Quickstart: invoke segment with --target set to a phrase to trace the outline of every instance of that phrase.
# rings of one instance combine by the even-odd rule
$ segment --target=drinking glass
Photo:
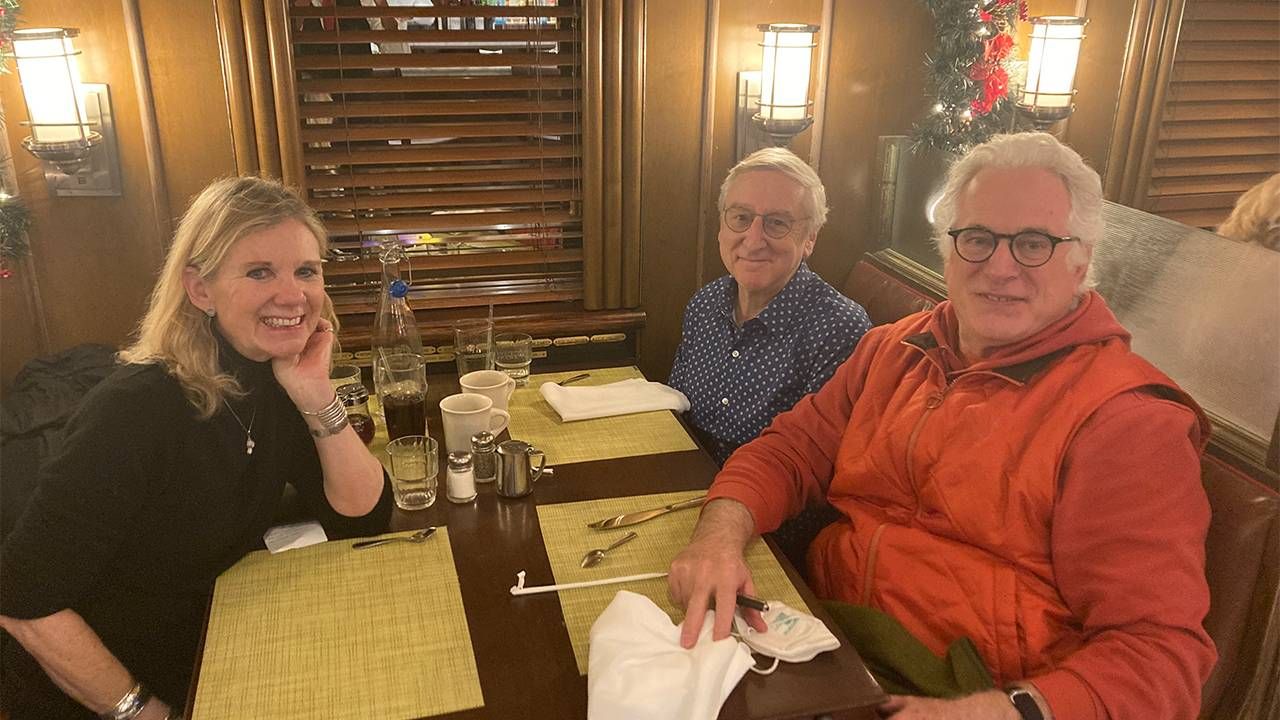
[[[517,385],[523,385],[527,383],[532,356],[532,339],[529,335],[521,333],[506,333],[496,336],[494,354],[496,368],[504,373],[515,381]]]
[[[391,464],[390,476],[395,504],[405,510],[421,510],[433,504],[437,496],[438,446],[437,441],[427,436],[419,435],[407,435],[391,441],[386,448]]]
[[[353,364],[336,364],[331,368],[329,377],[331,384],[335,390],[345,385],[355,383],[361,383],[361,369],[357,366]]]
[[[478,370],[492,370],[494,366],[493,343],[493,322],[487,319],[467,319],[454,322],[455,339],[454,348],[459,376]]]
[[[427,431],[427,387],[425,365],[421,357],[413,353],[397,353],[377,356],[374,361],[374,380],[377,393],[380,399],[390,441],[412,435],[425,435]]]

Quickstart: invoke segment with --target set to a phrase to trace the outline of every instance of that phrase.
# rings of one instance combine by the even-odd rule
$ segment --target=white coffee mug
[[[471,438],[474,434],[487,430],[496,436],[506,429],[510,418],[508,411],[493,407],[493,402],[488,396],[472,393],[461,393],[448,396],[439,402],[447,452],[469,452],[471,448]]]
[[[509,405],[509,401],[516,387],[515,380],[508,376],[504,372],[493,370],[480,370],[467,373],[458,380],[463,392],[483,395],[491,399],[495,409],[506,411]]]

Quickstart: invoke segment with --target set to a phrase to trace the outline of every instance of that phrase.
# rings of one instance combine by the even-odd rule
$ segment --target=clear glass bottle
[[[399,265],[405,258],[405,253],[399,245],[390,243],[384,246],[381,256],[382,268],[382,284],[379,308],[372,343],[374,359],[397,353],[415,353],[421,357],[423,353],[421,338],[414,313],[408,303],[409,285],[401,278]]]
[[[448,454],[448,466],[446,484],[447,499],[451,502],[460,504],[474,501],[477,495],[471,452],[453,452]]]

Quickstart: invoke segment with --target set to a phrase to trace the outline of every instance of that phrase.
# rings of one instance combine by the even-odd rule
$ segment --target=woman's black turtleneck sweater
[[[384,532],[393,508],[385,478],[383,496],[369,515],[353,519],[339,515],[326,502],[317,450],[301,415],[275,379],[269,363],[249,362],[219,337],[221,366],[238,378],[248,395],[228,402],[246,427],[252,422],[254,453],[245,454],[246,432],[225,405],[210,420],[201,420],[175,379],[160,365],[125,365],[89,393],[65,429],[64,444],[42,469],[39,487],[0,554],[0,614],[23,619],[43,617],[69,607],[79,613],[134,676],[171,705],[182,708],[187,693],[206,606],[216,577],[247,553],[263,547],[262,536],[276,514],[286,482],[293,484],[304,504],[332,538]],[[94,716],[62,694],[18,643],[6,637],[0,702],[14,718]]]

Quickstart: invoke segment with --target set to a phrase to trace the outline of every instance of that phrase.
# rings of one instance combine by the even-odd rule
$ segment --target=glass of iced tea
[[[374,359],[374,375],[375,387],[382,407],[389,440],[411,435],[427,435],[427,387],[425,365],[421,357],[413,353],[397,353],[399,354],[377,355]]]

